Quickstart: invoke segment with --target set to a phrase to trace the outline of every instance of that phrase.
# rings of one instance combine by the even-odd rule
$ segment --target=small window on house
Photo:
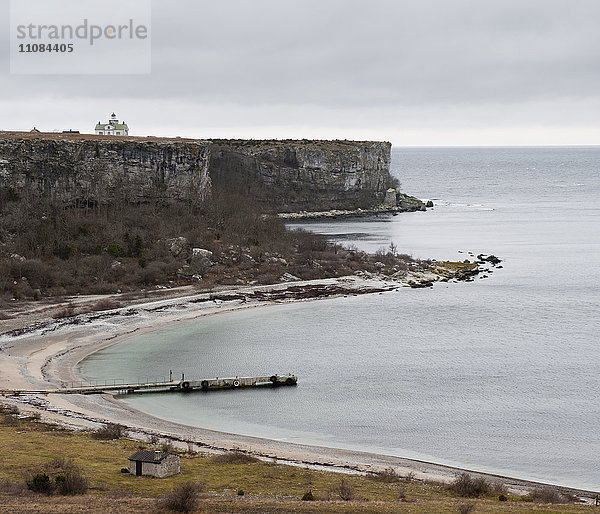
[[[99,135],[104,135],[104,132],[103,131],[99,131]]]

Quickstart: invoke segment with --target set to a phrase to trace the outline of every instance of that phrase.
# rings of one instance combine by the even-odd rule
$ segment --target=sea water
[[[392,171],[402,182],[402,190],[436,203],[433,210],[401,215],[294,223],[289,226],[326,234],[330,239],[371,251],[395,245],[398,251],[417,258],[472,259],[471,254],[496,254],[504,267],[472,283],[436,284],[433,289],[404,289],[388,293],[275,306],[222,314],[135,337],[90,357],[80,367],[87,378],[119,378],[134,380],[168,373],[168,369],[185,372],[189,378],[295,372],[299,378],[299,387],[184,395],[160,394],[128,396],[123,402],[162,418],[211,429],[302,443],[370,451],[584,488],[600,489],[600,473],[596,462],[600,453],[600,356],[598,336],[600,329],[600,147],[580,148],[394,148],[392,155]]]

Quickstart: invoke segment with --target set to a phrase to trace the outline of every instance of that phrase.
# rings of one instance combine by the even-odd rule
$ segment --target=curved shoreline
[[[44,419],[81,428],[92,428],[108,421],[125,425],[135,438],[146,439],[152,435],[162,436],[184,445],[190,445],[207,450],[222,451],[236,448],[266,458],[273,458],[294,464],[324,466],[341,470],[372,472],[392,467],[401,475],[413,474],[416,479],[445,483],[451,481],[457,472],[464,471],[489,478],[501,478],[516,494],[524,494],[541,483],[428,462],[361,451],[285,442],[222,432],[185,425],[160,419],[127,406],[110,395],[96,395],[92,396],[51,394],[44,397],[34,395],[19,398],[31,407],[41,410]],[[190,321],[206,316],[281,302],[266,301],[242,302],[238,300],[217,304],[203,300],[207,293],[163,300],[117,309],[109,315],[96,313],[77,323],[67,325],[58,320],[55,325],[12,338],[0,335],[0,388],[9,389],[47,388],[79,380],[75,369],[80,362],[90,355],[135,335],[160,329],[175,323]],[[402,286],[397,283],[357,280],[345,283],[336,278],[318,283],[343,284],[348,294],[359,294],[373,288],[391,290]],[[562,490],[593,499],[595,492],[558,486]],[[137,315],[130,314],[133,309]]]

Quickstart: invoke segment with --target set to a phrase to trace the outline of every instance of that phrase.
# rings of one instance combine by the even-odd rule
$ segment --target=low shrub
[[[83,474],[80,468],[74,465],[69,460],[63,468],[63,472],[55,477],[56,492],[61,495],[75,495],[84,494],[88,491],[89,484],[88,480]]]
[[[10,404],[6,404],[2,403],[4,404],[0,404],[0,413],[7,414],[13,414],[17,415],[19,414],[19,410],[17,406]]]
[[[311,490],[307,491],[302,497],[302,501],[315,501],[314,495],[313,494]]]
[[[196,509],[199,495],[203,488],[203,484],[192,482],[185,482],[178,485],[170,492],[164,495],[158,502],[158,506],[161,508],[177,512],[190,512]]]
[[[124,434],[124,429],[121,425],[113,423],[108,423],[98,429],[92,433],[92,438],[100,440],[111,440],[120,439]]]
[[[35,474],[30,478],[26,481],[28,489],[34,492],[39,493],[48,494],[52,494],[54,486],[50,478],[46,473],[41,472]]]
[[[75,314],[75,307],[73,304],[69,304],[69,305],[56,312],[52,317],[54,318],[52,319],[60,319],[74,316]]]
[[[23,494],[28,488],[26,482],[18,482],[7,479],[0,479],[0,494],[7,494],[13,496]]]
[[[337,496],[341,499],[345,501],[349,501],[354,500],[356,496],[354,488],[350,482],[346,478],[342,478],[340,482],[330,490],[330,493]]]
[[[391,483],[402,481],[402,477],[391,467],[384,470],[368,475],[368,479],[369,478],[373,480],[382,482]]]
[[[491,493],[492,487],[489,481],[482,477],[473,477],[468,473],[460,473],[450,485],[447,489],[459,496],[468,497],[474,497],[476,498]]]
[[[74,495],[85,494],[89,488],[89,483],[79,467],[74,464],[71,460],[55,459],[46,464],[40,469],[30,472],[26,480],[27,488],[33,492],[46,494]]]
[[[502,496],[506,497],[509,493],[508,487],[502,482],[498,480],[495,480],[490,482],[490,494],[493,495],[498,496]]]
[[[32,411],[27,414],[27,419],[33,421],[39,421],[41,420],[41,416],[40,412],[36,411]]]
[[[408,472],[403,478],[403,481],[407,482],[411,482],[415,480],[416,480],[415,475],[416,474],[412,471]]]
[[[171,441],[169,439],[161,444],[161,451],[165,453],[171,453],[175,452],[175,448]]]
[[[571,503],[575,499],[570,495],[566,494],[554,487],[546,486],[542,486],[531,491],[526,498],[532,501],[540,503],[561,504]]]
[[[8,426],[18,426],[19,424],[19,418],[17,414],[9,413],[7,413],[3,415],[2,421],[3,425]]]
[[[238,450],[236,450],[213,456],[211,460],[218,463],[241,464],[251,463],[255,462],[259,462],[259,459],[253,456]]]
[[[119,302],[113,299],[108,298],[106,299],[102,299],[89,306],[88,311],[102,311],[116,309],[120,307],[121,305]]]

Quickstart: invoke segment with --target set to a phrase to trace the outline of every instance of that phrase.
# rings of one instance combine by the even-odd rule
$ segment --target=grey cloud
[[[217,100],[264,102],[347,104],[486,101],[492,99],[520,100],[539,96],[581,94],[595,96],[600,72],[598,52],[600,37],[595,23],[600,13],[600,4],[593,2],[546,2],[532,1],[525,3],[480,1],[426,2],[278,2],[276,10],[268,9],[274,3],[263,1],[241,8],[247,2],[223,2],[210,6],[199,19],[207,22],[200,30],[194,30],[199,20],[191,17],[178,36],[157,28],[154,60],[157,72],[178,73],[184,79],[200,79],[191,92],[183,83],[179,94],[201,94]],[[193,50],[173,60],[171,44],[163,51],[162,42],[166,34]],[[178,19],[185,3],[177,2],[178,10],[171,11],[171,16]]]
[[[276,104],[287,106],[319,106],[325,110],[388,108],[414,114],[419,107],[461,110],[464,106],[515,105],[568,101],[573,98],[595,100],[600,96],[600,31],[596,25],[600,15],[600,3],[595,0],[502,0],[423,0],[415,1],[373,0],[222,0],[218,2],[191,0],[153,0],[153,73],[148,76],[110,76],[119,86],[118,97],[196,104],[236,104],[247,107]],[[66,99],[112,100],[116,91],[94,76],[52,76],[34,77],[12,76],[0,73],[0,89],[6,99],[35,98],[43,86],[43,94]],[[0,29],[0,41],[6,40],[6,27]]]
[[[155,1],[153,7],[153,74],[149,77],[127,77],[124,82],[134,95],[152,97],[200,97],[216,101],[351,104],[473,101],[503,98],[513,100],[552,95],[567,96],[571,94],[596,95],[600,70],[599,62],[600,32],[594,22],[600,16],[600,4],[593,2],[530,1],[526,3],[464,0],[408,2],[376,1],[244,1],[202,2],[181,0],[173,2]],[[111,94],[91,77],[85,90],[101,95]],[[28,79],[13,78],[12,82],[27,85]],[[65,79],[66,89],[77,95]]]

